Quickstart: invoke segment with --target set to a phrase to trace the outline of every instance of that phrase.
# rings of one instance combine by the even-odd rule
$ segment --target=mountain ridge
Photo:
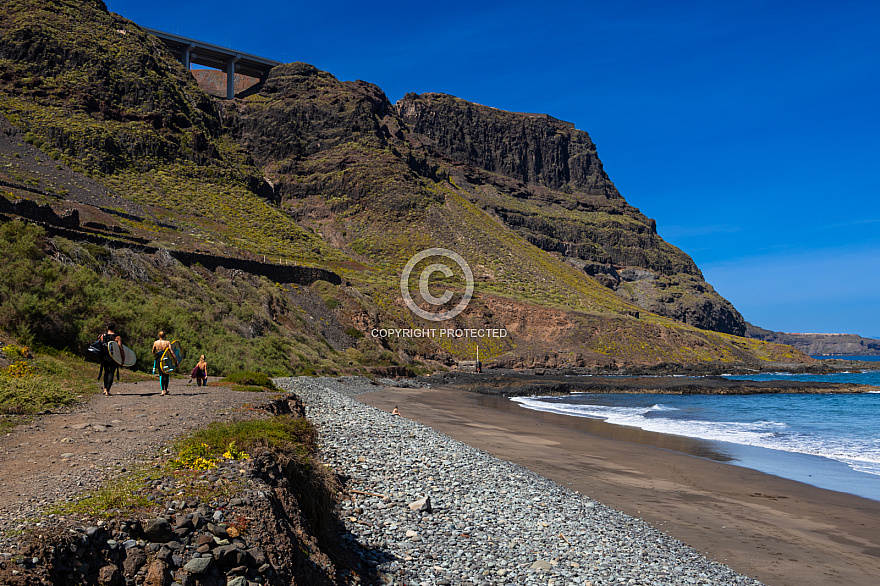
[[[880,355],[880,339],[865,337],[854,334],[836,333],[806,333],[776,332],[748,324],[747,337],[775,343],[780,343],[792,346],[811,356],[871,356]]]

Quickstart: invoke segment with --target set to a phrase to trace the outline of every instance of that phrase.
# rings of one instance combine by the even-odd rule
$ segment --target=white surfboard
[[[136,356],[133,350],[124,345],[120,345],[115,341],[110,341],[108,344],[108,351],[112,359],[118,364],[125,367],[129,367],[134,365],[136,361]]]

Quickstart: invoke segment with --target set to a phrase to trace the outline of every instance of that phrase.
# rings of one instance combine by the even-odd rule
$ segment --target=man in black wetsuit
[[[113,383],[114,377],[119,366],[108,353],[102,355],[102,365],[104,370],[103,385],[103,394],[107,396],[111,395],[110,391]],[[115,333],[116,325],[113,321],[107,323],[107,332],[103,334],[99,337],[103,347],[111,341],[116,341],[121,347],[122,341],[120,336]]]

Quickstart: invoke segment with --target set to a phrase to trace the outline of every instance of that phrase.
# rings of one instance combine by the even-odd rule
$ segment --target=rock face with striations
[[[656,223],[624,200],[605,172],[589,135],[570,124],[545,115],[513,113],[471,103],[445,94],[430,93],[420,95],[408,94],[397,103],[398,114],[411,130],[425,137],[429,148],[465,169],[464,179],[479,186],[488,184],[512,197],[482,202],[485,208],[536,247],[563,256],[627,300],[653,312],[702,328],[741,336],[745,331],[745,321],[735,308],[704,281],[702,273],[688,255],[663,240],[656,232]]]
[[[572,123],[564,122],[543,114],[517,114],[475,104],[444,94],[432,93],[420,95],[410,93],[396,104],[400,114],[414,132],[430,137],[440,151],[453,160],[516,179],[523,182],[541,185],[555,190],[605,196],[610,199],[622,199],[605,172],[597,155],[595,146],[587,133],[576,129]]]

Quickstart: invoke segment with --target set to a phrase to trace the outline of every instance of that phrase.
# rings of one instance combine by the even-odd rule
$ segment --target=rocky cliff
[[[374,242],[379,236],[359,224],[353,213],[368,212],[372,225],[377,218],[406,219],[409,210],[435,207],[443,201],[434,184],[446,180],[483,212],[519,234],[526,242],[562,258],[596,278],[595,265],[604,264],[616,277],[600,281],[624,299],[645,309],[700,328],[738,335],[745,331],[744,321],[736,309],[709,286],[691,258],[658,236],[655,222],[625,202],[607,176],[588,133],[546,115],[516,114],[473,104],[444,94],[408,95],[393,107],[378,87],[364,82],[343,82],[307,64],[295,63],[274,68],[257,99],[224,105],[226,123],[273,184],[277,201],[283,202],[299,220],[315,218],[325,233],[334,232],[338,243],[356,248],[357,236]]]
[[[426,137],[429,147],[461,167],[475,184],[491,184],[511,197],[505,202],[481,198],[481,205],[534,245],[546,251],[559,254],[619,294],[643,308],[701,328],[739,335],[745,333],[745,322],[736,309],[709,286],[691,258],[658,236],[655,222],[627,203],[621,196],[605,172],[589,135],[570,124],[542,114],[517,114],[471,103],[448,95],[432,93],[420,95],[409,94],[396,104],[399,116],[415,132]]]
[[[607,199],[618,200],[622,198],[604,171],[595,146],[587,133],[576,129],[573,124],[561,121],[544,114],[517,114],[475,104],[445,94],[431,93],[420,95],[410,93],[397,103],[398,112],[413,131],[429,137],[438,150],[456,162],[470,165],[519,180],[523,183],[541,185],[554,190],[602,196]]]

